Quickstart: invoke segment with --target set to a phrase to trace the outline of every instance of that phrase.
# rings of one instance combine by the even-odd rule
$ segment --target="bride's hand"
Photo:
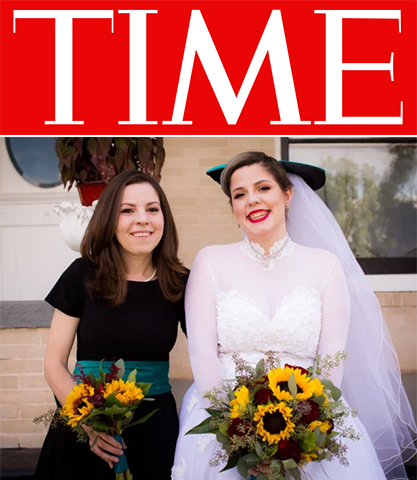
[[[269,473],[270,467],[270,461],[264,461],[256,467],[253,467],[251,468],[247,471],[256,477],[258,477],[259,474],[262,473],[266,474]]]
[[[114,463],[117,463],[120,459],[117,457],[123,454],[123,450],[121,445],[116,439],[109,435],[103,432],[97,433],[90,427],[83,425],[83,428],[89,436],[89,440],[90,450],[105,461],[106,461],[111,469],[114,467]],[[126,447],[123,441],[123,448],[127,448]],[[111,454],[117,455],[113,457]]]

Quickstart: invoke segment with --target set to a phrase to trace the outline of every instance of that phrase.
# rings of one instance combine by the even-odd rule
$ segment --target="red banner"
[[[1,135],[283,135],[413,135],[417,134],[416,64],[417,54],[416,1],[357,1],[329,0],[239,1],[36,1],[1,0]]]

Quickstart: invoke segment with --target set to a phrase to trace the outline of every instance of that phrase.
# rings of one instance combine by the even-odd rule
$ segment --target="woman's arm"
[[[68,369],[68,359],[73,344],[80,319],[67,315],[59,310],[55,309],[50,330],[46,352],[44,370],[46,379],[51,388],[61,405],[64,405],[67,396],[75,384],[75,383]],[[121,455],[123,451],[119,442],[109,435],[102,433],[98,434],[94,432],[88,427],[84,427],[90,439],[89,443],[92,451],[101,458],[106,461],[111,468],[113,468],[113,463],[119,461],[118,457],[113,455]]]
[[[338,351],[345,350],[350,322],[350,298],[345,276],[341,265],[338,259],[334,257],[333,262],[324,283],[321,294],[322,310],[322,325],[318,352],[320,355],[333,354]],[[340,387],[343,375],[343,364],[332,372],[331,379],[336,386]]]
[[[210,249],[204,249],[196,256],[187,285],[185,297],[185,307],[189,349],[191,365],[194,377],[200,395],[218,385],[223,376],[223,371],[218,356],[218,341],[216,315],[216,304],[215,279],[210,264]]]
[[[68,360],[71,349],[73,345],[77,329],[80,319],[69,316],[57,309],[55,309],[49,334],[49,337],[46,351],[44,369],[45,377],[48,383],[61,405],[64,405],[67,396],[75,384],[68,369]]]

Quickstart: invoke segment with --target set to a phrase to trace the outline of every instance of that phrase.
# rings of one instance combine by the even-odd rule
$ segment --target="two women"
[[[104,190],[83,240],[81,248],[82,257],[74,261],[63,274],[46,299],[55,309],[45,359],[45,376],[61,406],[75,383],[66,364],[76,335],[77,337],[77,361],[87,375],[91,371],[97,375],[99,361],[105,358],[107,367],[121,357],[125,362],[127,375],[132,369],[137,368],[137,380],[153,384],[148,394],[155,401],[143,403],[136,412],[139,417],[154,409],[159,410],[146,422],[126,430],[123,435],[125,445],[120,444],[108,435],[88,431],[90,444],[76,442],[76,436],[69,427],[62,425],[49,430],[41,454],[36,473],[36,479],[49,480],[82,479],[113,480],[115,476],[113,468],[124,448],[133,478],[166,480],[170,478],[178,429],[178,419],[175,403],[168,380],[169,354],[176,340],[178,323],[185,329],[183,294],[188,273],[177,258],[178,242],[176,228],[167,199],[159,184],[146,174],[136,171],[117,175]]]
[[[282,165],[298,171],[310,184],[317,187],[322,173],[312,167],[277,161],[260,152],[249,152],[238,155],[230,161],[222,173],[220,181],[223,191],[229,198],[238,223],[246,236],[244,240],[236,244],[206,247],[196,257],[187,286],[185,303],[190,356],[195,382],[184,399],[180,419],[181,425],[173,474],[173,480],[237,480],[241,478],[236,469],[223,472],[209,466],[209,460],[218,447],[214,435],[184,435],[206,417],[207,400],[202,399],[203,393],[220,384],[221,380],[234,378],[233,354],[237,353],[254,366],[266,351],[274,351],[283,363],[308,367],[314,363],[316,355],[331,354],[339,350],[346,350],[349,358],[333,375],[332,381],[342,388],[347,404],[359,411],[359,418],[349,418],[349,424],[362,436],[360,441],[347,441],[349,467],[344,467],[336,461],[307,464],[305,470],[313,480],[335,479],[340,480],[378,480],[406,478],[401,454],[415,452],[410,427],[416,432],[413,416],[402,386],[393,348],[377,302],[338,225],[325,205],[300,176],[287,174]]]
[[[341,386],[347,402],[359,411],[359,420],[350,419],[354,428],[362,434],[362,440],[348,443],[349,468],[332,461],[306,467],[313,480],[332,478],[339,480],[385,480],[385,473],[391,478],[406,478],[400,455],[407,450],[414,451],[409,429],[415,425],[403,388],[379,307],[331,213],[299,176],[288,175],[276,160],[257,152],[248,152],[233,159],[222,172],[221,183],[246,238],[237,244],[207,247],[195,259],[186,294],[186,312],[191,362],[196,383],[185,396],[181,414],[181,428],[172,475],[173,480],[239,480],[237,469],[221,473],[208,465],[211,455],[217,448],[213,435],[185,436],[186,432],[206,417],[203,393],[234,375],[233,352],[255,364],[267,350],[274,350],[283,362],[309,367],[317,355],[343,350],[348,351],[348,360],[333,376],[334,384]],[[78,360],[95,360],[106,357],[145,362],[165,362],[175,339],[176,324],[182,319],[181,302],[172,303],[181,296],[185,273],[176,256],[177,246],[172,219],[162,193],[151,182],[128,184],[129,175],[116,177],[104,191],[83,243],[83,258],[75,262],[60,280],[47,299],[58,309],[53,321],[45,366],[48,379],[61,404],[73,383],[65,365],[76,331],[78,331]],[[143,427],[146,431],[126,430],[125,439],[129,464],[134,478],[164,480],[173,457],[173,442],[177,429],[172,397],[165,393],[158,395],[152,407],[162,408]],[[38,470],[38,478],[56,478],[47,471],[52,468],[59,478],[73,477],[80,478],[85,465],[90,465],[89,478],[109,478],[113,474],[104,461],[115,463],[121,447],[102,434],[92,448],[96,456],[75,442],[66,429],[57,434],[49,432]],[[314,187],[316,171],[306,169],[299,172]],[[155,382],[155,376],[142,380]]]

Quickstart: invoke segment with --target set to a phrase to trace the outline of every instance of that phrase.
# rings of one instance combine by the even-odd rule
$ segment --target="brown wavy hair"
[[[178,257],[178,248],[179,244],[177,230],[167,198],[160,185],[150,176],[140,171],[134,170],[118,174],[112,179],[103,191],[81,243],[81,255],[93,269],[94,277],[85,285],[93,300],[102,301],[112,306],[120,306],[125,300],[128,286],[126,266],[121,254],[120,245],[116,237],[116,230],[124,188],[131,184],[149,183],[154,189],[158,195],[164,220],[164,230],[161,240],[152,253],[152,260],[157,270],[159,284],[165,298],[172,302],[178,301],[183,295],[188,270],[180,261]]]
[[[263,152],[251,151],[238,154],[228,162],[221,175],[220,182],[223,192],[228,196],[231,204],[230,182],[232,174],[240,168],[254,164],[258,164],[267,169],[272,176],[273,176],[283,192],[286,192],[294,186],[289,179],[285,170],[276,159],[267,155]]]

